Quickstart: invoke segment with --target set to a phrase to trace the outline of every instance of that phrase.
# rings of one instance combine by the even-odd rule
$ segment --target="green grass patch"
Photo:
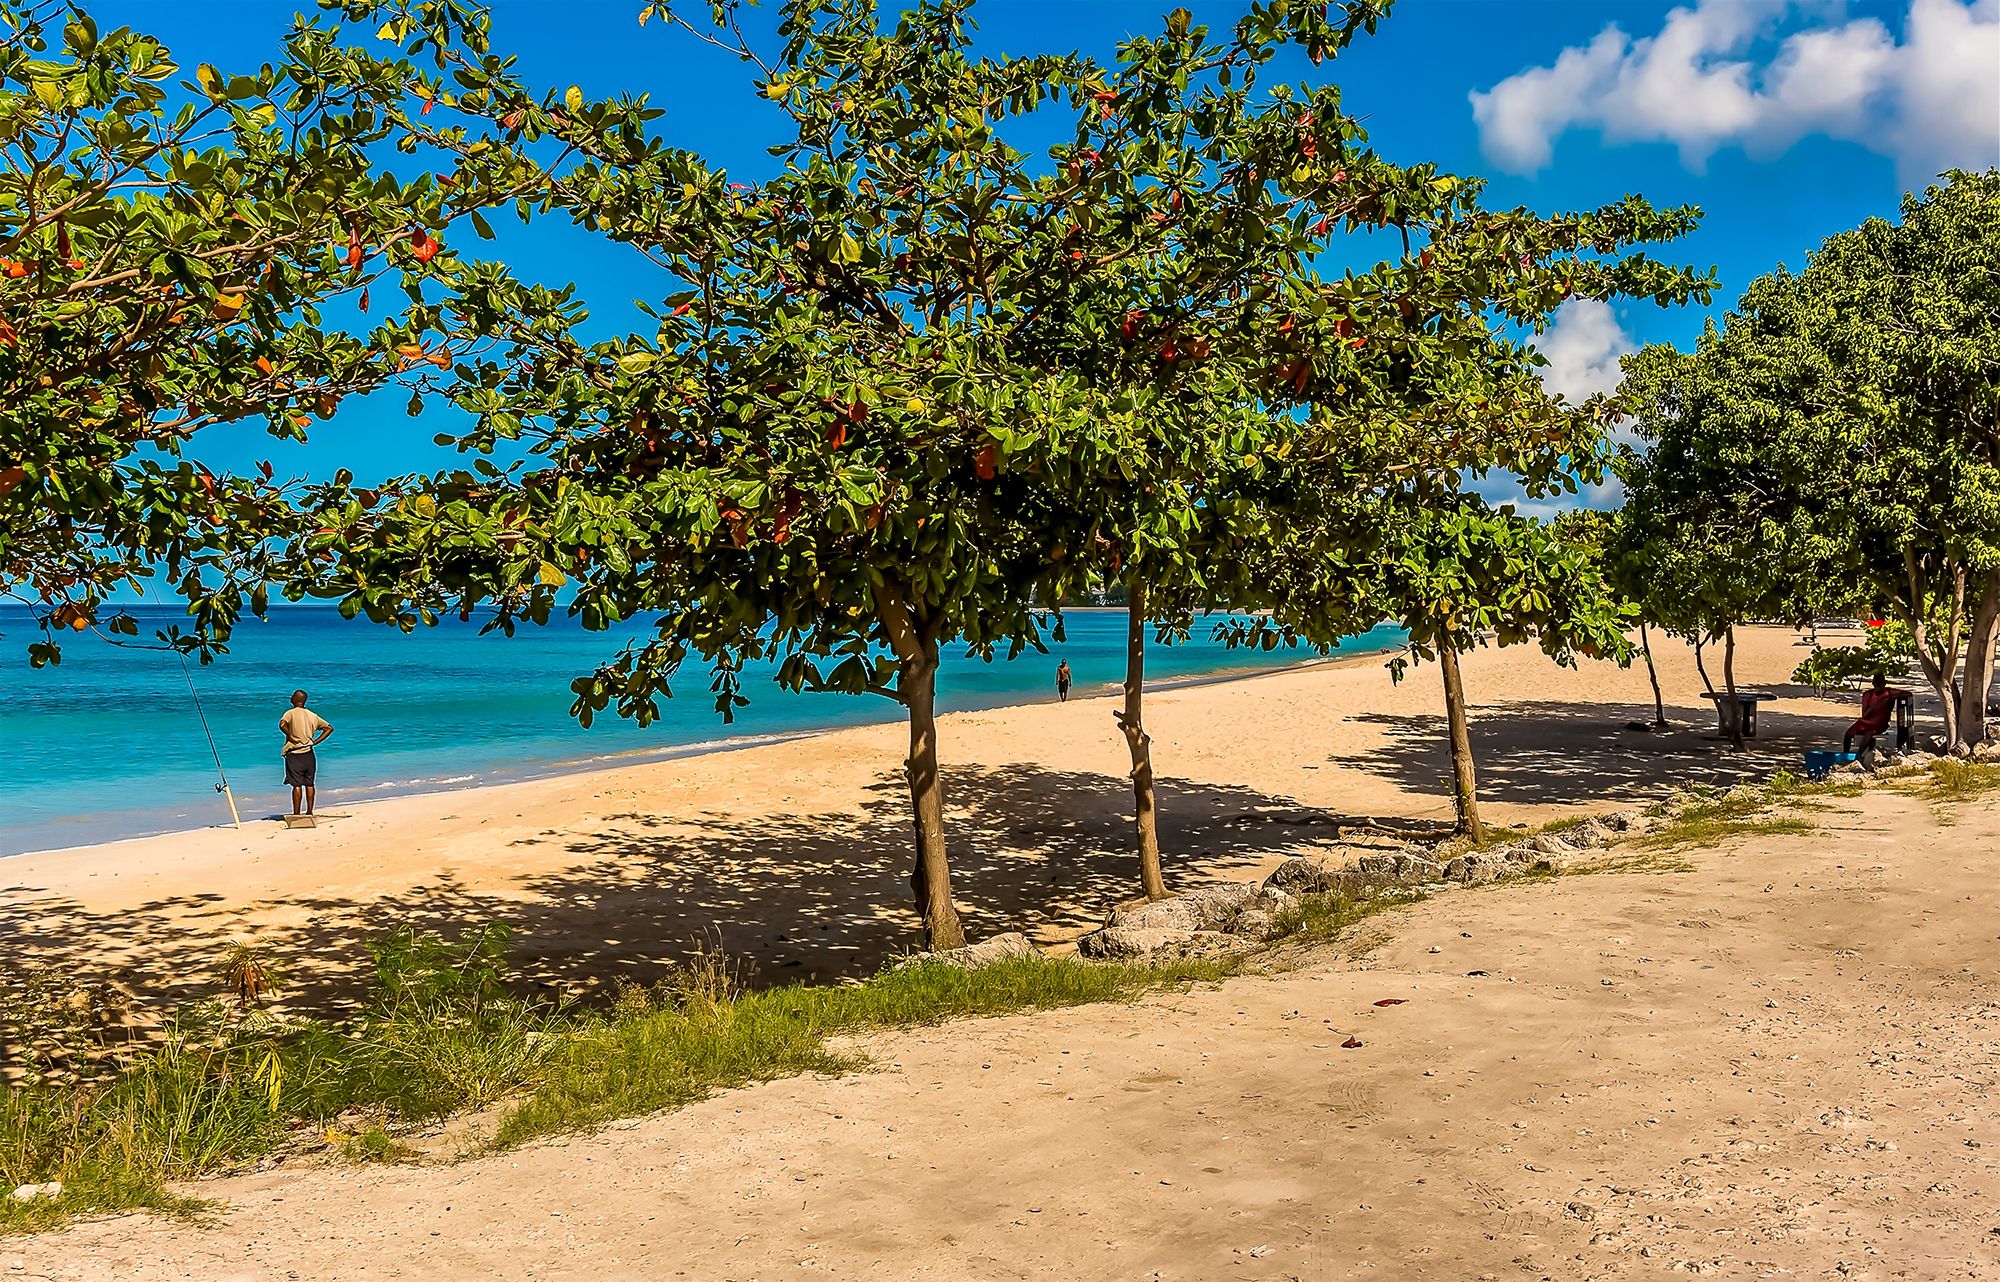
[[[1567,877],[1603,874],[1651,873],[1684,873],[1696,871],[1698,866],[1690,860],[1676,854],[1671,850],[1652,850],[1621,851],[1584,863],[1573,864],[1552,875]]]
[[[1992,762],[1948,758],[1933,762],[1925,772],[1892,781],[1890,786],[1932,803],[1934,820],[1944,827],[1956,823],[1955,807],[2000,788],[2000,765]]]
[[[1237,960],[1196,959],[1159,966],[1104,964],[1036,956],[969,970],[920,959],[854,985],[743,991],[735,966],[714,951],[701,952],[657,986],[625,989],[607,1011],[519,998],[506,988],[504,928],[489,927],[455,940],[400,929],[377,942],[374,996],[362,1012],[338,1024],[278,1017],[238,1000],[195,1003],[144,1050],[107,1059],[76,1043],[81,1035],[40,1008],[24,1009],[19,985],[0,1004],[0,1031],[34,1028],[36,1049],[0,1105],[0,1188],[60,1182],[60,1195],[28,1202],[0,1201],[0,1232],[41,1230],[80,1214],[137,1209],[189,1214],[203,1204],[172,1192],[172,1184],[242,1167],[274,1152],[325,1141],[349,1161],[395,1163],[418,1155],[395,1137],[399,1127],[503,1104],[497,1144],[504,1145],[685,1105],[722,1089],[799,1073],[842,1071],[860,1060],[827,1044],[837,1035],[1105,1001],[1124,1001],[1161,987],[1219,980],[1239,969]],[[224,984],[241,997],[246,961],[233,945]],[[59,991],[43,987],[36,1000],[67,1009]]]
[[[1819,824],[1807,814],[1828,809],[1828,798],[1858,795],[1863,786],[1860,781],[1815,782],[1782,770],[1762,787],[1741,787],[1724,792],[1701,792],[1688,795],[1660,823],[1631,843],[1640,851],[1657,851],[1712,845],[1747,836],[1801,836],[1819,832]]]
[[[1932,764],[1922,790],[1926,797],[1939,803],[1952,803],[1972,800],[2000,787],[2000,764],[1974,760],[1944,759]]]
[[[1127,1001],[1164,986],[1220,980],[1236,969],[1229,961],[1198,959],[1156,966],[1093,963],[1071,958],[1026,957],[968,970],[937,962],[915,961],[856,985],[797,987],[722,996],[669,994],[656,1010],[627,1009],[617,1018],[568,1041],[532,1093],[505,1113],[495,1139],[501,1147],[685,1105],[724,1089],[807,1072],[837,1073],[857,1067],[861,1058],[829,1048],[828,1040],[838,1035],[1109,1001]]]
[[[399,1141],[380,1125],[373,1125],[358,1134],[344,1139],[340,1145],[343,1155],[351,1162],[367,1164],[390,1164],[411,1160],[419,1156],[417,1150]]]
[[[0,1031],[31,1047],[21,1079],[0,1102],[0,1188],[60,1181],[60,1195],[23,1203],[0,1201],[0,1233],[44,1229],[80,1214],[139,1209],[192,1215],[204,1204],[173,1192],[175,1183],[243,1167],[269,1154],[323,1144],[349,1161],[386,1163],[420,1156],[396,1135],[426,1120],[499,1106],[496,1148],[680,1107],[730,1088],[802,1073],[848,1071],[864,1061],[836,1038],[973,1017],[1133,1000],[1151,991],[1221,981],[1253,964],[1241,955],[1136,965],[1030,955],[970,970],[917,958],[860,983],[745,991],[736,966],[715,949],[701,950],[658,985],[622,989],[606,1010],[518,997],[507,986],[504,927],[488,927],[454,939],[399,929],[372,945],[377,967],[372,996],[360,1012],[337,1024],[275,1015],[256,1005],[283,973],[276,962],[233,944],[220,973],[228,997],[192,1004],[148,1047],[107,1057],[82,1044],[84,1024],[51,1015],[74,1005],[58,986],[15,985],[0,992]],[[1298,896],[1275,913],[1266,943],[1329,942],[1363,919],[1425,898],[1421,892],[1390,887],[1382,891]]]
[[[564,1037],[585,1024],[584,1016],[562,1003],[519,998],[503,982],[506,929],[489,927],[454,940],[401,928],[375,943],[376,977],[372,999],[360,1013],[337,1024],[275,1016],[249,1001],[270,990],[277,970],[232,944],[221,979],[238,1000],[213,999],[185,1007],[154,1041],[135,1051],[91,1046],[87,1022],[66,1016],[75,1004],[44,977],[6,984],[0,1000],[0,1034],[21,1051],[0,1114],[0,1188],[60,1182],[60,1196],[24,1203],[0,1202],[0,1231],[38,1228],[79,1213],[140,1208],[184,1210],[195,1204],[170,1192],[170,1184],[237,1168],[329,1130],[334,1119],[364,1118],[360,1155],[377,1161],[394,1150],[369,1131],[486,1106],[531,1088]]]
[[[1391,888],[1359,898],[1335,893],[1303,895],[1284,905],[1274,915],[1269,937],[1272,941],[1315,943],[1330,942],[1362,920],[1389,910],[1423,901],[1429,896],[1420,890]]]

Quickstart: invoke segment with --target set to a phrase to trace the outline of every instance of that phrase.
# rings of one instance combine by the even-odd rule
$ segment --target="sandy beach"
[[[1816,813],[1810,835],[1763,835],[1677,855],[1671,867],[1458,890],[1378,918],[1289,971],[1108,1005],[966,1022],[867,1039],[868,1070],[735,1090],[678,1112],[469,1162],[416,1167],[280,1170],[202,1184],[222,1208],[201,1224],[125,1216],[0,1244],[0,1275],[54,1282],[278,1282],[283,1279],[893,1279],[1424,1280],[1724,1278],[1985,1279],[2000,1277],[2000,1186],[1989,1097],[2000,1080],[1994,865],[2000,810],[1991,800],[1940,813],[1910,795],[1879,788]]]
[[[539,982],[577,986],[654,977],[699,934],[752,961],[764,981],[865,975],[918,940],[907,887],[908,817],[901,781],[904,729],[888,724],[606,771],[376,802],[325,816],[315,831],[289,831],[270,821],[0,859],[0,935],[18,957],[64,961],[162,999],[209,991],[214,957],[228,939],[253,939],[286,960],[301,1002],[338,992],[365,959],[364,940],[402,921],[452,930],[497,919],[513,924],[525,972]],[[1448,763],[1437,670],[1425,666],[1396,685],[1377,655],[1279,673],[1163,691],[1149,698],[1168,877],[1178,886],[1246,875],[1366,823],[1423,831],[1449,824]],[[1671,785],[1760,775],[1838,737],[1850,709],[1784,684],[1805,649],[1790,631],[1746,628],[1739,647],[1738,682],[1778,693],[1747,756],[1723,754],[1689,647],[1654,638],[1674,732],[1649,735],[1625,727],[1652,714],[1644,666],[1559,668],[1531,647],[1478,651],[1464,663],[1488,821],[1517,824],[1654,797]],[[940,722],[956,892],[974,938],[1016,929],[1048,944],[1074,937],[1136,891],[1126,754],[1106,696],[951,715]],[[337,742],[322,771],[338,776]]]

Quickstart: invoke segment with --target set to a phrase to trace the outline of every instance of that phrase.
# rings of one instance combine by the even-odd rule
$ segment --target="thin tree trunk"
[[[1987,740],[1987,705],[1992,679],[1996,631],[2000,631],[2000,571],[1986,575],[1967,635],[1962,695],[1959,702],[1957,725],[1958,741],[1974,750]]]
[[[1726,734],[1733,749],[1739,751],[1745,750],[1746,745],[1742,727],[1742,704],[1737,694],[1733,668],[1735,648],[1733,624],[1725,629],[1724,681],[1726,694],[1721,706]]]
[[[1669,725],[1664,713],[1662,691],[1650,645],[1649,630],[1643,619],[1640,624],[1642,651],[1646,664],[1655,701],[1656,715],[1654,724],[1656,728],[1663,728]]]
[[[1477,787],[1462,680],[1456,652],[1449,644],[1440,644],[1439,651],[1445,693],[1454,779],[1454,797],[1457,814],[1457,832],[1482,842],[1487,838],[1478,810]]]
[[[915,841],[915,859],[911,881],[917,911],[923,922],[925,947],[935,952],[964,946],[965,938],[951,895],[935,717],[935,681],[938,664],[937,643],[896,589],[885,584],[875,590],[878,613],[900,664],[896,694],[909,713],[910,750],[905,769],[912,810]]]
[[[1715,693],[1714,683],[1707,672],[1703,660],[1703,649],[1704,643],[1699,633],[1695,633],[1693,642],[1695,665],[1704,685],[1705,691],[1711,695]]]
[[[1955,616],[1941,644],[1935,646],[1926,619],[1929,595],[1927,581],[1912,549],[1905,549],[1905,562],[1911,599],[1904,615],[1910,626],[1920,666],[1939,699],[1944,731],[1943,750],[1948,753],[1960,752],[1958,715],[1960,693],[1955,685],[1958,657],[1958,622]],[[1963,578],[1958,577],[1958,593],[1953,606],[1954,616],[1962,612]]]
[[[952,899],[944,828],[942,791],[938,764],[935,707],[935,649],[913,665],[905,665],[899,685],[904,688],[910,713],[910,751],[907,772],[915,828],[916,860],[911,879],[917,909],[924,922],[926,948],[936,952],[961,947],[966,939]]]
[[[1164,899],[1169,894],[1163,878],[1156,822],[1157,805],[1154,774],[1150,756],[1150,736],[1144,729],[1143,706],[1146,612],[1146,585],[1137,579],[1128,585],[1128,648],[1123,710],[1114,716],[1128,744],[1132,765],[1131,775],[1135,799],[1135,834],[1143,894],[1150,900]]]

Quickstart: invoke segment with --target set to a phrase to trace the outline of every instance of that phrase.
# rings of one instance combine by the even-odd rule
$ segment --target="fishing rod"
[[[198,694],[184,651],[175,649],[196,711],[212,754],[220,782],[215,786],[216,790],[224,794],[231,813],[234,826],[240,830],[242,825],[239,812]]]

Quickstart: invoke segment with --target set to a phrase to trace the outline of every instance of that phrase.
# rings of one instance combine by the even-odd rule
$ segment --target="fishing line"
[[[109,645],[119,648],[159,652],[166,651],[174,653],[179,660],[187,686],[215,764],[219,781],[214,790],[224,795],[231,813],[234,826],[240,830],[242,826],[239,812],[210,727],[187,661],[185,652],[174,646],[157,646],[125,641],[98,633]]]

